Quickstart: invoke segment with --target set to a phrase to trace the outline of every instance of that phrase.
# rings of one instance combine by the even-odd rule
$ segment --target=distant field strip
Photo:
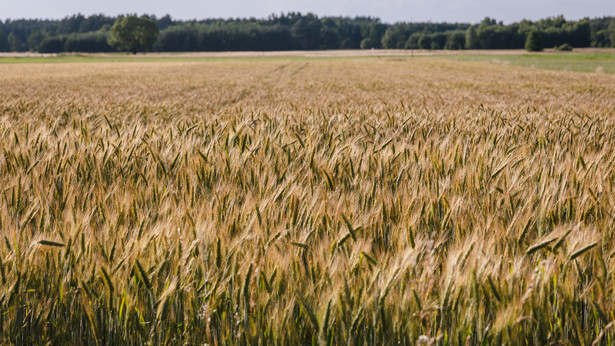
[[[325,51],[251,52],[212,52],[190,53],[154,53],[145,55],[109,54],[77,54],[69,55],[13,54],[0,55],[0,64],[43,63],[62,63],[145,62],[159,63],[164,62],[199,62],[237,60],[243,61],[264,60],[282,61],[299,60],[397,59],[411,59],[440,57],[456,61],[473,62],[487,62],[505,66],[509,65],[540,69],[594,73],[604,73],[611,74],[615,73],[615,51],[606,49],[602,49],[595,52],[591,49],[580,49],[580,52],[540,53],[528,54],[524,51],[516,50],[457,51],[425,50],[412,51],[408,50],[355,50]]]
[[[106,58],[60,57],[57,64],[0,64],[0,344],[273,344],[369,345],[460,344],[609,344],[615,339],[615,79],[605,57],[592,60],[605,73],[577,73],[513,67],[481,62],[483,58],[402,57],[324,58],[267,58],[110,61]],[[509,61],[542,61],[551,67],[558,58],[521,56]]]
[[[509,65],[540,69],[593,73],[606,73],[611,74],[615,73],[615,54],[584,54],[568,53],[552,54],[542,53],[540,54],[514,55],[469,55],[447,56],[448,59],[459,61],[471,61],[488,62],[505,66]]]

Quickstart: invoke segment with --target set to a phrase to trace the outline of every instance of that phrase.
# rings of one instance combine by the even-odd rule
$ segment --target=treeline
[[[487,17],[480,23],[474,25],[461,23],[404,23],[386,24],[373,17],[319,17],[313,14],[289,13],[280,15],[272,15],[265,19],[214,19],[186,21],[168,17],[144,16],[155,21],[161,31],[152,50],[161,52],[180,51],[212,51],[358,49],[384,48],[390,49],[522,49],[530,32],[537,32],[546,48],[567,45],[573,47],[615,47],[615,17],[608,17],[568,21],[562,16],[534,21],[525,20],[508,25]],[[84,16],[79,14],[59,20],[12,20],[0,21],[0,51],[34,51],[47,53],[66,52],[111,52],[116,50],[108,44],[109,30],[117,18],[103,15]]]

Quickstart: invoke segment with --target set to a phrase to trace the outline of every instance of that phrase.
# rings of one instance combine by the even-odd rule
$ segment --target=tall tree
[[[479,47],[479,41],[475,26],[471,26],[467,29],[465,39],[465,48],[468,49],[478,49]]]
[[[39,31],[35,31],[30,34],[27,39],[28,45],[31,51],[38,51],[41,43],[46,37],[46,36],[43,32]]]
[[[528,35],[526,40],[525,47],[526,50],[532,52],[536,52],[541,51],[543,50],[543,46],[542,41],[539,34],[535,31],[531,31]]]
[[[9,43],[8,38],[5,32],[4,31],[0,29],[0,52],[6,52],[11,50],[10,44]]]
[[[615,17],[611,19],[608,27],[609,37],[611,44],[612,47],[615,47]]]
[[[386,49],[398,49],[403,48],[404,43],[407,39],[399,26],[393,25],[388,28],[385,32],[381,40],[382,47]]]
[[[23,50],[21,46],[22,46],[21,42],[18,36],[13,32],[10,32],[7,39],[11,51],[17,52]]]
[[[111,28],[110,31],[109,44],[116,47],[120,50],[126,50],[130,51],[134,54],[143,49],[148,50],[152,47],[159,33],[159,29],[154,21],[148,18],[132,16],[128,16],[124,17],[119,17]]]

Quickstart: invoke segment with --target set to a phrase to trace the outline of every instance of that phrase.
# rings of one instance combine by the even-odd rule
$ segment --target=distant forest
[[[265,19],[232,19],[176,20],[167,15],[161,18],[151,15],[146,17],[155,21],[160,31],[152,51],[165,52],[212,51],[244,51],[362,49],[380,48],[393,49],[522,49],[529,32],[538,32],[545,48],[558,47],[566,44],[572,47],[615,47],[615,17],[588,18],[577,21],[568,21],[562,16],[533,21],[526,20],[507,25],[487,17],[476,25],[464,23],[403,23],[387,24],[374,17],[319,17],[313,14],[288,13],[279,15],[272,15]],[[62,52],[111,52],[116,50],[108,44],[109,30],[117,18],[103,15],[84,16],[79,14],[56,20],[25,19],[0,21],[0,51],[57,53]]]

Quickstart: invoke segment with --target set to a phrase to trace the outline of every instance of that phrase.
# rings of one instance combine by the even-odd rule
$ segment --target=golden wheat
[[[259,344],[413,344],[417,342],[447,344],[613,343],[614,277],[615,84],[614,76],[555,72],[426,58],[298,59],[281,58],[190,62],[34,64],[0,65],[0,213],[1,259],[0,326],[2,343]]]

